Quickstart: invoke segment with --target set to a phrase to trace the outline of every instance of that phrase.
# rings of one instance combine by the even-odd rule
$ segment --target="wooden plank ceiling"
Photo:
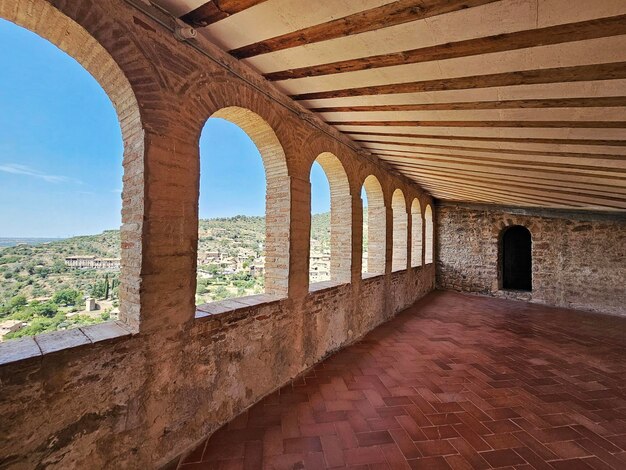
[[[626,0],[213,0],[163,0],[158,3],[198,29],[200,33],[258,71],[284,92],[420,185],[438,199],[532,206],[626,211]]]

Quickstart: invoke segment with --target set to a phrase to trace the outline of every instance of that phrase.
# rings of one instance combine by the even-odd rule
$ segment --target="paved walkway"
[[[437,291],[354,345],[336,354],[299,379],[259,403],[214,434],[186,458],[180,469],[236,469],[240,468],[297,469],[340,468],[379,469],[423,468],[428,469],[512,468],[521,469],[626,469],[626,319]]]

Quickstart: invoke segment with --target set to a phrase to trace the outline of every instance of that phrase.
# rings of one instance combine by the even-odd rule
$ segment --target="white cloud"
[[[76,183],[77,181],[65,176],[47,174],[24,165],[12,163],[7,163],[5,164],[0,164],[0,171],[7,173],[29,176],[41,179],[51,183],[66,183],[72,182]]]

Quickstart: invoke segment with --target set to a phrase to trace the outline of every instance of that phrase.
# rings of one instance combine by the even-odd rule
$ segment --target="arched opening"
[[[0,340],[62,330],[118,319],[135,329],[139,324],[138,293],[128,286],[136,283],[142,263],[128,263],[129,253],[140,258],[141,246],[135,242],[141,231],[141,223],[131,224],[120,232],[120,225],[141,217],[142,207],[122,208],[122,173],[137,171],[143,167],[143,142],[137,129],[140,124],[139,110],[131,88],[119,67],[105,49],[79,25],[45,1],[9,1],[0,14],[0,41],[5,52],[0,58],[3,112],[0,118],[0,142],[6,143],[0,168],[0,238]],[[137,199],[142,186],[124,187],[124,204],[130,197]],[[131,150],[136,158],[126,158]]]
[[[311,283],[330,280],[340,282],[349,282],[351,275],[351,253],[352,247],[351,214],[351,199],[348,179],[342,164],[336,156],[328,152],[324,152],[318,156],[312,166],[311,173],[311,209],[312,213],[309,278]],[[328,194],[329,198],[325,200],[323,192]]]
[[[385,270],[386,234],[386,215],[384,199],[382,188],[376,176],[370,175],[365,180],[363,184],[362,198],[363,202],[364,238],[363,258],[362,271],[369,274],[384,274]],[[363,199],[363,191],[365,196]]]
[[[406,201],[403,193],[400,189],[396,189],[392,196],[393,230],[393,242],[392,271],[407,269],[407,262],[408,218],[406,208]]]
[[[433,214],[431,206],[427,204],[424,215],[425,223],[425,264],[429,264],[433,262],[434,245],[433,222]]]
[[[411,234],[411,266],[414,267],[421,266],[422,262],[422,233],[423,227],[421,209],[419,201],[416,197],[411,204],[411,219],[412,223]]]
[[[518,225],[510,227],[504,230],[502,234],[501,249],[501,257],[502,288],[505,289],[532,291],[532,245],[531,234],[527,228]]]
[[[277,137],[267,122],[250,110],[238,107],[227,107],[217,111],[207,120],[200,139],[201,175],[200,179],[198,257],[198,276],[196,299],[198,304],[261,293],[283,297],[287,295],[289,258],[289,181],[284,151]]]

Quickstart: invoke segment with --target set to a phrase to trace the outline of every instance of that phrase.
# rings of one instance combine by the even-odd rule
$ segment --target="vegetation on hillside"
[[[330,251],[330,212],[324,212],[326,213],[313,214],[311,222],[311,238],[318,241],[320,244],[321,251]],[[350,223],[350,221],[345,221],[345,223]]]
[[[86,269],[68,268],[65,264],[65,257],[79,255],[106,258],[117,258],[120,254],[119,230],[110,230],[97,235],[83,236],[37,244],[20,244],[0,249],[0,322],[11,320],[23,322],[26,326],[14,332],[8,333],[4,339],[8,339],[105,321],[111,318],[111,313],[118,306],[119,273]],[[92,312],[84,312],[86,296],[101,300],[106,309]]]
[[[26,326],[4,336],[8,339],[105,321],[115,317],[119,301],[119,272],[72,268],[65,266],[65,258],[71,256],[93,256],[101,258],[120,258],[120,230],[109,230],[100,234],[74,237],[35,244],[35,240],[6,247],[0,243],[0,323],[10,320],[22,322]],[[263,275],[254,274],[254,269],[262,269],[264,261],[265,218],[256,216],[237,216],[229,218],[204,219],[199,221],[197,304],[263,292]],[[330,238],[330,213],[313,214],[311,232],[312,236],[320,250],[329,250]],[[105,308],[92,312],[85,312],[85,298],[95,298]],[[18,242],[5,239],[6,244]]]

